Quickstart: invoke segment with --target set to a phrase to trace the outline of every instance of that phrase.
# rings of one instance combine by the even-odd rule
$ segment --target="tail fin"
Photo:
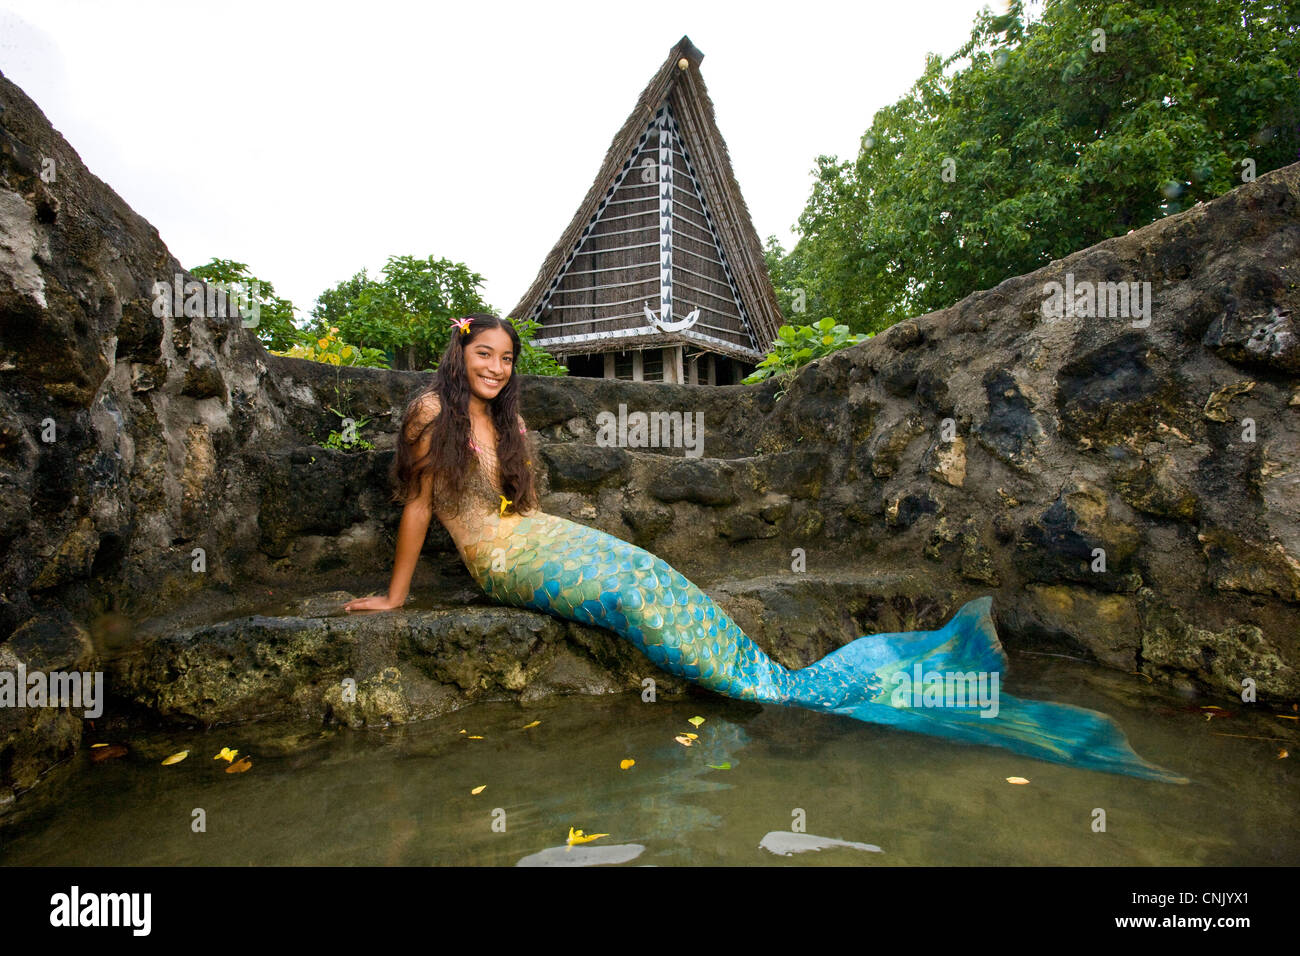
[[[1106,715],[1070,705],[1015,698],[1000,691],[1001,677],[1008,666],[990,615],[992,598],[984,597],[968,603],[940,630],[880,634],[860,638],[810,666],[791,673],[789,702],[944,738],[1002,747],[1031,757],[1079,767],[1174,783],[1186,783],[1188,779],[1145,761],[1132,750],[1120,728]]]

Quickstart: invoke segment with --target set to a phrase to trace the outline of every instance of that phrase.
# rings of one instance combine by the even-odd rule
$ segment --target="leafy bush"
[[[284,349],[290,347],[302,334],[294,323],[294,307],[292,302],[275,294],[273,284],[252,275],[247,264],[215,257],[207,263],[189,270],[191,275],[234,296],[245,296],[258,307],[258,323],[255,329],[256,336],[269,349]]]
[[[338,337],[338,327],[331,327],[318,338],[301,335],[298,342],[287,350],[271,353],[288,357],[300,358],[337,366],[355,366],[389,368],[383,350],[352,345]]]
[[[349,451],[359,449],[372,450],[376,447],[369,441],[360,437],[358,431],[372,420],[367,418],[353,421],[350,428],[346,427],[344,432],[332,431],[326,440],[322,443],[323,447]],[[336,409],[330,408],[334,413],[346,421],[350,417]]]
[[[846,325],[836,324],[833,318],[827,317],[813,325],[799,326],[782,325],[778,330],[778,335],[772,350],[749,376],[742,380],[742,384],[753,384],[777,375],[788,375],[807,363],[839,350],[866,340],[872,334],[853,334]]]
[[[533,345],[532,341],[541,327],[540,323],[526,319],[511,319],[507,320],[513,325],[520,337],[521,345],[521,354],[515,364],[514,371],[520,374],[559,376],[567,375],[567,369],[558,363],[551,354]]]

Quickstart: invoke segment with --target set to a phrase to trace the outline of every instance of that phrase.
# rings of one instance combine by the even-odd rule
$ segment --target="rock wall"
[[[1193,690],[1234,697],[1250,677],[1263,703],[1300,695],[1300,393],[1296,309],[1300,294],[1300,164],[1146,228],[1092,247],[803,368],[791,382],[717,388],[528,377],[523,413],[540,438],[543,508],[602,528],[660,554],[707,589],[777,660],[800,667],[864,632],[936,626],[967,599],[990,592],[1007,647],[1065,652]],[[484,697],[634,688],[653,667],[609,635],[479,601],[443,529],[433,528],[413,587],[427,606],[362,621],[330,618],[347,595],[386,588],[399,516],[385,484],[398,417],[420,374],[323,366],[269,355],[238,319],[155,314],[153,286],[184,272],[152,228],[95,177],[19,88],[0,76],[0,669],[107,671],[113,720],[158,718],[213,723],[273,715],[354,723],[418,719]],[[0,711],[0,807],[79,746],[84,719],[71,707]],[[681,412],[704,424],[701,448],[608,446],[597,416]],[[373,453],[321,448],[338,413],[367,419]],[[356,676],[358,700],[338,700],[340,679]],[[1086,284],[1105,282],[1112,285],[1090,309]]]

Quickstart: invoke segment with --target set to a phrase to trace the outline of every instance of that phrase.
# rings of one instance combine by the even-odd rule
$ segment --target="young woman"
[[[611,630],[634,643],[656,666],[732,698],[818,709],[952,739],[1001,746],[1040,759],[1170,782],[1186,780],[1137,757],[1116,725],[1105,715],[1071,706],[1017,699],[999,691],[998,679],[1007,665],[989,614],[991,598],[970,601],[940,630],[863,636],[803,670],[789,671],[767,656],[710,598],[659,557],[606,533],[538,510],[531,469],[533,450],[518,408],[520,381],[512,372],[521,344],[511,324],[488,314],[474,314],[458,322],[433,382],[407,406],[393,470],[403,508],[389,594],[349,601],[347,611],[392,609],[403,605],[432,514],[445,525],[474,581],[494,600]],[[944,679],[972,693],[956,701],[942,697]],[[982,677],[993,696],[974,697],[974,682]]]

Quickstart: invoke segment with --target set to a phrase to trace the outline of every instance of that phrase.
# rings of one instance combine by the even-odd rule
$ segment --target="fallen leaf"
[[[718,765],[707,765],[710,769],[723,770],[730,770],[732,765],[728,762],[726,762]]]
[[[122,756],[128,752],[125,746],[117,744],[104,744],[96,746],[101,749],[92,749],[91,756],[92,761],[96,763]]]
[[[110,746],[109,744],[105,743],[97,743],[92,745],[92,749],[98,748],[102,748]]]
[[[689,747],[692,745],[692,741],[688,737],[679,735],[674,738],[676,742],[677,742],[684,746]]]
[[[161,763],[161,765],[172,765],[180,762],[188,757],[189,751],[185,750],[165,758]]]
[[[1022,777],[1014,776],[1006,778],[1007,782],[1012,784],[1021,785],[1029,784],[1029,780]]]
[[[694,716],[687,721],[697,728],[705,722],[704,718],[698,716]]]
[[[1300,720],[1300,719],[1294,716],[1288,715],[1276,715],[1281,719],[1296,720]]]
[[[591,834],[589,835],[584,834],[583,830],[579,829],[575,831],[574,828],[570,827],[567,843],[571,846],[590,842],[602,837],[610,835],[606,833]]]
[[[470,735],[466,738],[469,739],[484,739],[484,737],[479,735]]]
[[[242,773],[251,769],[252,764],[250,758],[246,756],[226,767],[226,773]]]
[[[1284,759],[1289,757],[1289,753],[1287,749],[1284,748],[1279,750],[1278,759]]]
[[[539,720],[535,720],[520,729],[526,730],[537,726],[542,722]]]
[[[620,762],[620,769],[625,770],[629,769],[636,764],[634,759],[625,759]]]
[[[698,739],[698,735],[690,732],[686,732],[682,735],[693,741]]]
[[[486,785],[481,785],[470,790],[472,795],[476,795],[480,793],[484,790]]]
[[[233,750],[229,748],[223,748],[220,753],[216,755],[213,759],[224,759],[228,762],[231,762],[238,753],[238,750]]]
[[[1206,714],[1207,718],[1229,718],[1235,715],[1234,713],[1217,706],[1211,705],[1205,705],[1202,709]]]
[[[465,734],[468,732],[464,729],[459,730],[459,734]]]

